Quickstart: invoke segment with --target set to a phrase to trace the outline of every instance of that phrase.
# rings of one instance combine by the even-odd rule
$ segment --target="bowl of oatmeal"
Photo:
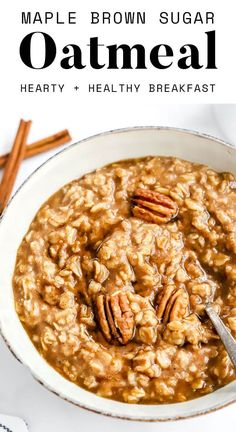
[[[136,420],[170,420],[202,414],[227,405],[235,400],[235,372],[226,352],[205,313],[205,304],[210,301],[234,336],[236,336],[236,182],[235,178],[236,162],[235,149],[221,141],[205,135],[178,129],[149,127],[113,131],[90,138],[69,147],[52,158],[33,173],[16,194],[3,215],[0,226],[0,243],[5,245],[0,252],[3,271],[0,277],[0,320],[2,335],[17,358],[30,369],[34,377],[59,396],[80,406],[107,415]]]

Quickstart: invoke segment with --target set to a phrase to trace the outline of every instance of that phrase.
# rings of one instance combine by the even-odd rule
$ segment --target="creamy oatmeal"
[[[68,379],[100,396],[130,403],[164,403],[184,401],[210,392],[235,379],[235,372],[225,350],[205,314],[205,303],[211,300],[225,323],[236,337],[236,179],[231,173],[217,173],[208,167],[169,157],[149,157],[143,159],[123,161],[101,168],[63,187],[42,206],[32,223],[18,251],[13,283],[17,313],[36,348],[51,365]]]

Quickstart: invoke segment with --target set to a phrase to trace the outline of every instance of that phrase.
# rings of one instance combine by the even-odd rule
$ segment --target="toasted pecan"
[[[166,285],[159,294],[157,298],[157,318],[162,319],[163,323],[166,324],[171,321],[180,320],[188,315],[189,309],[189,297],[187,291],[183,288],[177,287],[174,285]]]
[[[106,294],[106,295],[101,294],[97,296],[96,301],[97,315],[100,327],[104,336],[109,343],[113,340],[117,340],[121,344],[125,345],[133,338],[135,325],[133,312],[131,310],[128,299],[126,293],[119,292],[111,295]]]
[[[168,196],[155,191],[144,189],[137,189],[134,194],[131,200],[132,206],[132,212],[134,216],[145,220],[145,221],[158,224],[170,222],[172,220],[177,216],[178,212],[178,206],[175,201]]]

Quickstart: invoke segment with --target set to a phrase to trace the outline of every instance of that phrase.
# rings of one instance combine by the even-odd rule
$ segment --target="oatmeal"
[[[51,197],[39,210],[19,248],[13,281],[16,309],[20,319],[38,351],[56,370],[78,385],[101,396],[129,403],[166,403],[183,401],[209,393],[235,379],[235,372],[227,354],[205,313],[205,304],[210,301],[236,338],[236,201],[235,178],[231,173],[217,173],[208,167],[169,157],[148,157],[113,163],[68,184]]]

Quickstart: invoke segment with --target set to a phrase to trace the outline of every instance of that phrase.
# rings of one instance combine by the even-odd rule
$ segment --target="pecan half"
[[[131,310],[128,299],[126,293],[119,292],[112,295],[105,295],[101,294],[97,296],[96,301],[97,317],[102,331],[104,335],[108,342],[111,342],[113,338],[119,342],[119,343],[124,345],[128,343],[133,338],[135,325],[133,312]]]
[[[143,189],[137,189],[134,194],[131,201],[132,203],[132,212],[134,216],[156,224],[166,223],[170,221],[177,216],[178,212],[178,205],[168,196],[154,191]]]
[[[162,319],[163,323],[166,324],[171,321],[180,320],[188,315],[189,309],[189,298],[188,294],[184,288],[179,288],[174,285],[166,285],[160,293],[157,298],[157,318]]]

